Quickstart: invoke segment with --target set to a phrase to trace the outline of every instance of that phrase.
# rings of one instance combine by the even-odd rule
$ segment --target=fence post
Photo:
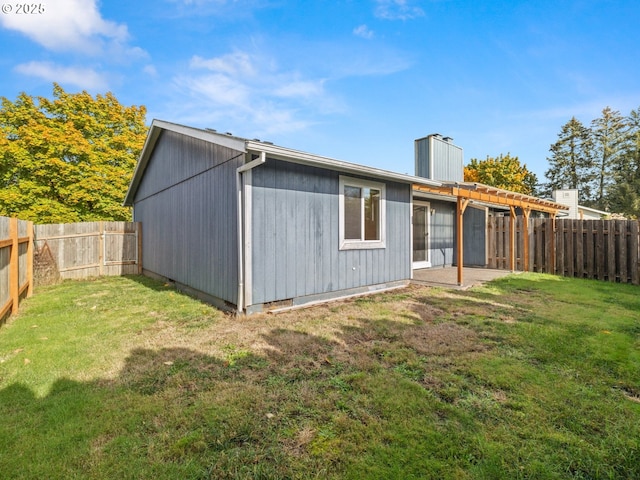
[[[546,273],[556,274],[557,270],[556,263],[556,215],[554,214],[551,219],[550,227],[547,231],[548,237],[549,235],[550,254],[549,269]]]
[[[629,251],[631,274],[631,283],[638,285],[640,282],[640,274],[639,251],[639,247],[640,235],[639,231],[640,221],[632,221],[630,225],[630,242],[628,251]]]
[[[137,251],[138,270],[138,274],[143,274],[143,265],[142,234],[143,236],[142,227],[142,222],[136,222],[137,236],[137,245],[138,253]]]
[[[101,277],[104,273],[104,267],[105,259],[104,255],[105,249],[105,241],[104,226],[104,222],[100,220],[99,225],[99,261],[98,259],[99,267],[99,274]]]
[[[10,261],[9,287],[10,297],[12,302],[11,313],[14,314],[18,312],[19,304],[19,271],[18,226],[18,219],[11,217],[9,223],[9,235],[11,240]]]
[[[27,291],[27,297],[32,296],[33,292],[33,266],[34,244],[34,227],[33,222],[29,221],[27,224],[28,241],[27,248],[27,280],[28,284]]]

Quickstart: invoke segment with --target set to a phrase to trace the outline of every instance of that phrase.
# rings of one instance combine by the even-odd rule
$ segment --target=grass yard
[[[0,479],[273,479],[296,478],[347,479],[640,479],[640,287],[522,273],[507,277],[465,292],[418,287],[281,314],[234,318],[144,277],[104,278],[89,282],[69,282],[38,290],[0,330]]]

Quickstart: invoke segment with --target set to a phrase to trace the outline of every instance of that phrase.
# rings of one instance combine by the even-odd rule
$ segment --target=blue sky
[[[625,115],[640,106],[640,4],[635,0],[596,1],[592,0],[521,1],[443,0],[301,1],[271,0],[45,0],[42,13],[18,14],[19,2],[4,0],[0,20],[0,95],[13,101],[20,92],[51,97],[53,81],[69,91],[113,92],[123,104],[146,105],[149,123],[154,118],[271,141],[282,146],[404,173],[414,173],[413,140],[435,132],[452,137],[464,150],[465,161],[508,153],[518,156],[543,182],[549,147],[563,126],[573,115],[588,125],[607,105]]]

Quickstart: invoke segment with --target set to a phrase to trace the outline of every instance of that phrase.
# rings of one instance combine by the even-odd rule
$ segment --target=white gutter
[[[260,157],[237,168],[236,171],[237,204],[238,241],[238,281],[237,304],[237,313],[241,315],[245,307],[244,302],[244,241],[243,237],[244,227],[244,212],[245,208],[243,200],[244,196],[244,187],[242,174],[266,162],[266,152],[262,151]]]

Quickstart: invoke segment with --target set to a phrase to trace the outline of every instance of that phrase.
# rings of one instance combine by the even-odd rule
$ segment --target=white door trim
[[[426,258],[424,261],[412,262],[412,269],[431,268],[430,236],[431,231],[430,222],[431,218],[430,203],[424,201],[414,200],[413,203],[412,209],[416,206],[426,207],[426,217],[425,221],[426,229]],[[415,246],[412,240],[412,255],[413,257],[413,250]],[[412,210],[412,217],[413,219],[416,213]],[[412,232],[414,231],[413,222],[412,223]],[[413,240],[413,232],[412,234],[412,238]]]

